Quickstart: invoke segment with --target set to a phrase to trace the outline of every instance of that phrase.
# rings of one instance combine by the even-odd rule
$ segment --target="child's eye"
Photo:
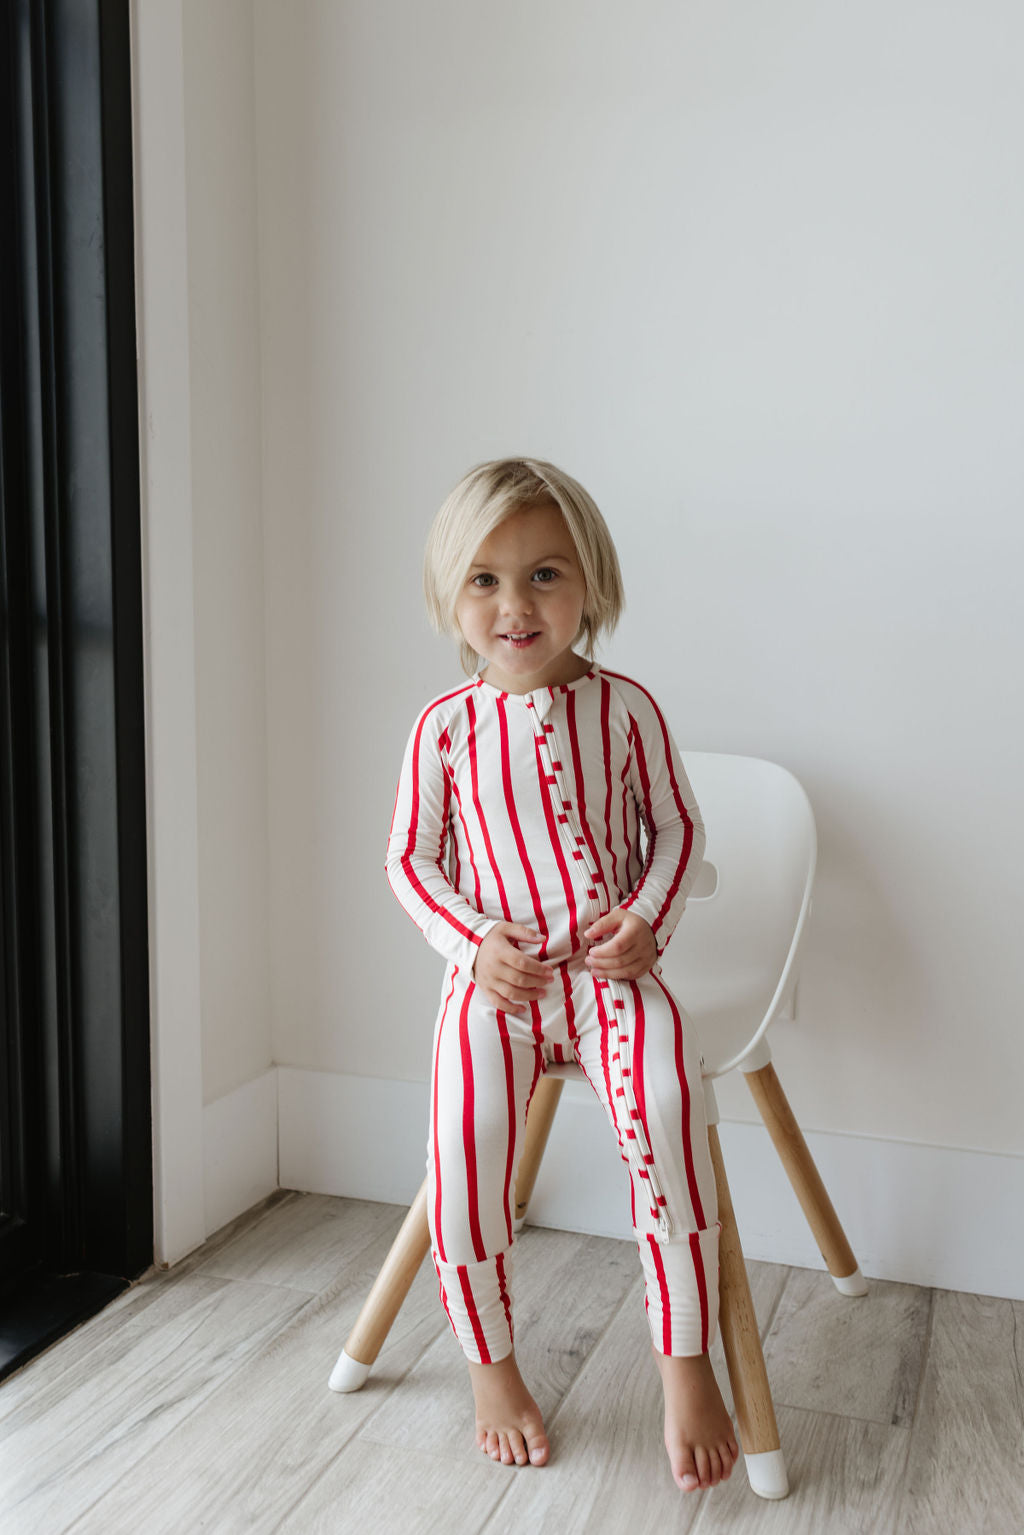
[[[496,584],[496,578],[489,573],[480,573],[472,577],[471,584],[483,588]]]
[[[548,584],[557,578],[558,572],[549,567],[544,567],[534,572],[534,580],[544,584]]]

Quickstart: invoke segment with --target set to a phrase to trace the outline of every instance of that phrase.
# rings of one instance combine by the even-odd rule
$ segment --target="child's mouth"
[[[500,638],[517,649],[522,649],[528,647],[538,636],[539,632],[520,632],[518,633],[506,633],[501,635]]]

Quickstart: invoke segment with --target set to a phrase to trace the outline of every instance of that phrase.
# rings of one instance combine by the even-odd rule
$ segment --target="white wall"
[[[683,745],[773,756],[805,781],[820,820],[821,870],[799,1022],[775,1042],[793,1102],[807,1126],[945,1145],[1021,1153],[1021,911],[1020,718],[1016,695],[1021,462],[1015,443],[1024,377],[1019,289],[1024,223],[1012,149],[1024,131],[1018,68],[1024,20],[1014,5],[636,4],[311,3],[299,8],[256,0],[256,84],[263,317],[275,1060],[290,1065],[405,1079],[425,1077],[440,966],[387,891],[380,866],[401,748],[417,707],[458,675],[454,651],[427,633],[417,581],[424,529],[449,484],[477,458],[522,450],[554,458],[591,487],[620,542],[630,608],[608,657],[657,691]],[[751,1119],[741,1086],[722,1096],[725,1113]]]
[[[276,1086],[271,1059],[268,836],[258,281],[252,0],[224,0],[215,7],[188,0],[146,0],[132,10],[136,258],[143,486],[143,537],[156,1244],[157,1262],[171,1263],[277,1184]]]
[[[185,0],[184,17],[185,147],[190,328],[192,487],[198,765],[198,823],[202,1032],[204,1102],[209,1103],[270,1067],[271,1049],[265,631],[261,464],[261,364],[254,138],[253,25],[252,0]]]
[[[1021,1158],[1021,820],[1015,801],[1022,747],[1016,681],[1021,465],[1015,441],[1024,365],[1019,284],[1024,228],[1013,150],[1024,128],[1018,73],[1024,18],[1009,2],[880,6],[550,3],[276,0],[145,0],[140,32],[183,14],[182,129],[168,109],[136,185],[152,211],[180,149],[187,202],[187,339],[152,320],[143,359],[156,391],[170,353],[186,350],[188,407],[192,503],[176,549],[194,543],[194,667],[196,920],[200,937],[202,1091],[226,1144],[237,1139],[229,1095],[274,1062],[345,1096],[375,1076],[399,1123],[406,1084],[425,1081],[441,966],[388,892],[381,865],[401,750],[416,709],[459,675],[453,646],[428,634],[418,584],[423,537],[437,504],[461,472],[479,458],[526,451],[559,461],[593,490],[619,540],[630,606],[606,658],[656,691],[684,748],[757,753],[786,763],[806,784],[819,819],[820,875],[798,1017],[773,1043],[796,1112],[809,1130]],[[150,249],[140,280],[160,318],[160,257]],[[738,1082],[719,1092],[726,1118],[754,1119]],[[189,925],[156,946],[165,986]],[[332,1185],[358,1193],[362,1168],[344,1165]],[[151,471],[150,508],[172,474]],[[287,1134],[316,1138],[297,1110]],[[189,904],[168,882],[164,911]],[[940,1177],[925,1157],[914,1188]]]

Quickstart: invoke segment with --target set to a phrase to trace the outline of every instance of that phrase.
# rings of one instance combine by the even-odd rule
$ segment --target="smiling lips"
[[[532,632],[521,632],[517,633],[511,632],[503,634],[499,637],[517,649],[527,647],[534,639],[538,637],[539,631]]]

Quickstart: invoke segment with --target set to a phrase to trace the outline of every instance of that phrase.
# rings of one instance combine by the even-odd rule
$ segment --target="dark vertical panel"
[[[153,1199],[146,796],[140,467],[135,291],[131,72],[129,8],[125,0],[102,0],[99,7],[103,122],[102,146],[108,294],[106,317],[109,353],[108,396],[111,426],[110,476],[114,623],[113,686],[119,815],[118,884],[121,895],[121,1045],[125,1091],[122,1110],[122,1174],[125,1204],[123,1273],[136,1275],[151,1263],[153,1252]]]
[[[2,405],[2,584],[5,595],[0,754],[4,1030],[11,1102],[20,1108],[0,1142],[0,1275],[13,1248],[7,1240],[17,1225],[30,1233],[44,1273],[134,1276],[153,1258],[139,464],[134,302],[129,15],[127,0],[11,0],[3,15],[3,67],[12,91],[0,108],[0,177],[11,240],[3,255],[4,296],[0,301],[0,401]]]

